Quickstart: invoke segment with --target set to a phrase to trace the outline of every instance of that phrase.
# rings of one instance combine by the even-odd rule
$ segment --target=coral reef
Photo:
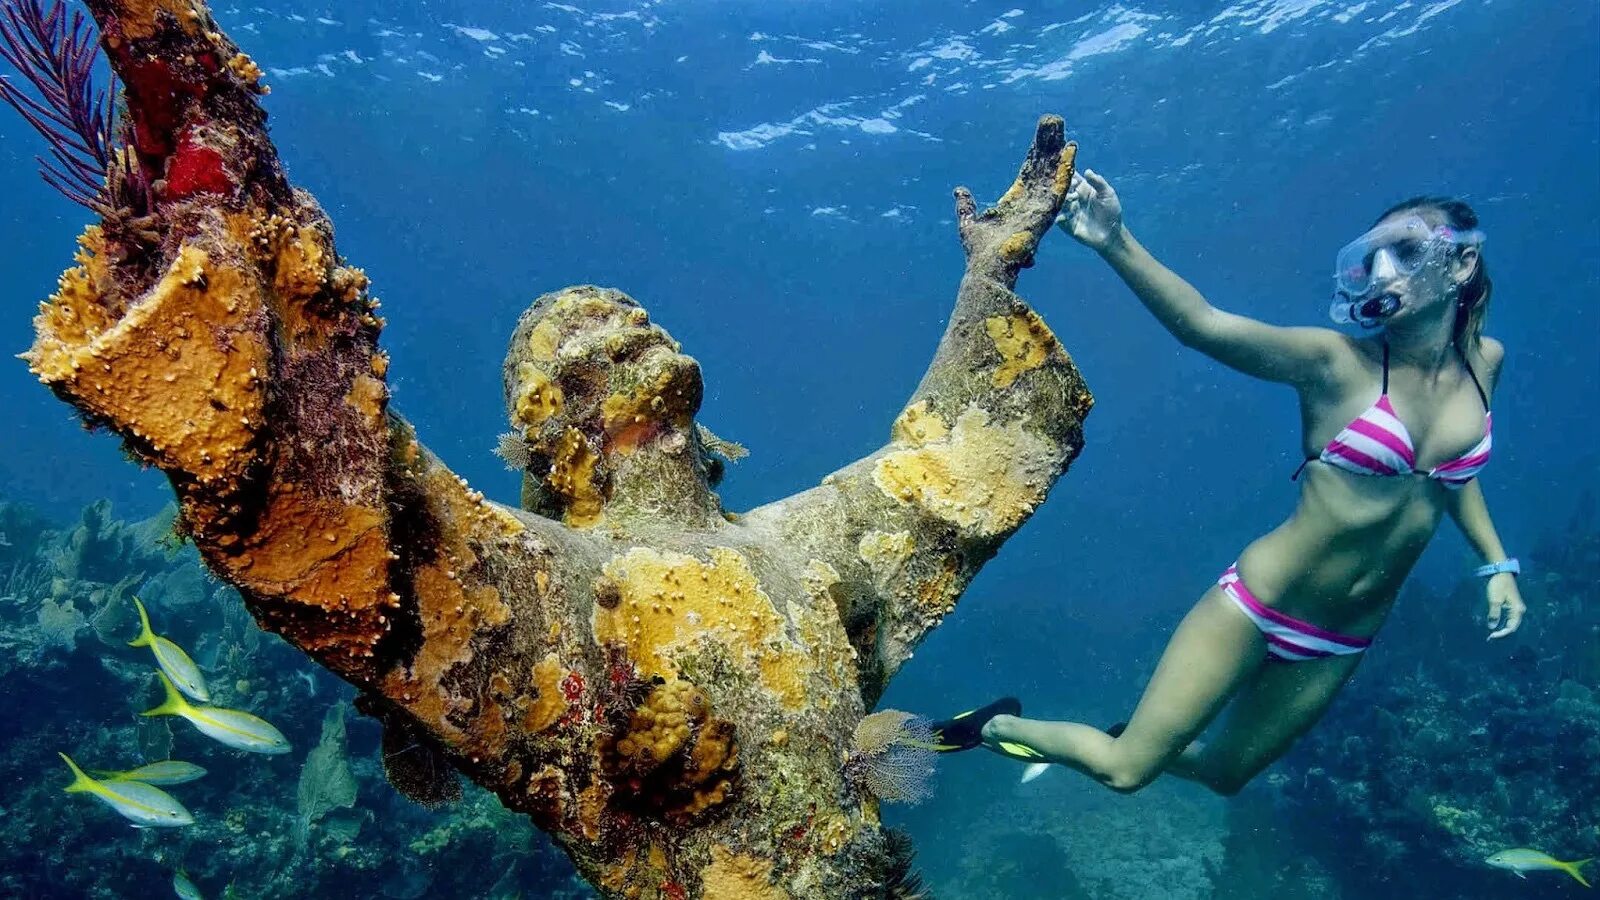
[[[125,89],[124,158],[149,182],[155,240],[105,221],[84,231],[77,262],[36,317],[30,369],[89,422],[115,431],[133,457],[166,473],[179,501],[178,527],[216,575],[238,589],[255,620],[361,691],[357,707],[405,736],[386,758],[418,797],[448,797],[433,776],[442,759],[547,831],[608,897],[884,897],[896,855],[871,803],[844,787],[841,762],[855,726],[917,644],[950,611],[981,565],[1028,519],[1079,451],[1091,396],[1058,339],[1012,288],[1062,204],[1076,154],[1058,117],[1041,119],[1017,180],[995,208],[980,211],[965,188],[956,191],[957,224],[967,263],[948,328],[926,373],[884,448],[828,476],[819,487],[736,516],[721,509],[713,456],[738,452],[698,428],[701,370],[634,300],[613,289],[577,286],[541,296],[519,321],[504,362],[505,400],[515,439],[500,449],[524,468],[523,510],[491,503],[433,457],[389,406],[380,318],[365,275],[337,254],[330,224],[309,194],[291,188],[266,131],[259,75],[197,0],[88,0],[110,62]],[[59,599],[47,616],[57,637],[80,627]],[[200,654],[225,671],[241,665],[232,649]],[[414,744],[424,765],[398,760]],[[309,834],[329,834],[333,812]]]
[[[953,806],[962,823],[961,853],[948,860],[937,878],[930,874],[936,897],[1076,900],[1146,900],[1151,897],[1178,900],[1215,900],[1253,897],[1250,883],[1224,878],[1218,873],[1228,832],[1224,819],[1225,802],[1192,785],[1164,780],[1136,797],[1115,796],[1074,773],[1053,773],[1019,788],[1016,784],[1017,767],[1007,766],[998,773],[1003,785],[984,784],[958,798],[941,793],[934,804],[945,816]]]

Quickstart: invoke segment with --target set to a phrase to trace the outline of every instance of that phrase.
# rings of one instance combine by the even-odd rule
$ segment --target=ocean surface
[[[442,459],[493,499],[516,504],[518,481],[491,452],[505,427],[499,365],[516,316],[538,295],[577,282],[614,286],[637,298],[704,368],[703,423],[750,449],[719,488],[726,507],[739,511],[800,490],[880,446],[938,344],[962,269],[950,193],[959,184],[991,202],[1010,184],[1040,114],[1061,114],[1080,157],[1119,190],[1130,230],[1218,306],[1280,324],[1326,325],[1334,253],[1392,203],[1418,193],[1458,194],[1479,210],[1495,291],[1486,331],[1508,347],[1495,404],[1495,459],[1482,481],[1497,528],[1512,553],[1574,546],[1564,584],[1594,597],[1600,427],[1600,5],[1588,0],[1247,0],[1235,3],[998,3],[939,0],[293,3],[213,5],[213,14],[265,71],[272,133],[293,181],[314,193],[334,222],[340,251],[369,274],[384,308],[394,402]],[[1300,427],[1293,392],[1236,374],[1173,341],[1094,254],[1054,231],[1018,284],[1073,356],[1096,396],[1081,457],[894,681],[882,704],[936,717],[1015,693],[1031,715],[1105,723],[1124,718],[1177,620],[1246,543],[1281,522],[1295,502]],[[1168,783],[1122,799],[1061,771],[1019,786],[1020,766],[983,753],[942,760],[932,800],[884,813],[914,837],[924,878],[937,897],[1256,897],[1227,848],[1280,841],[1286,859],[1316,861],[1303,897],[1386,897],[1432,884],[1463,898],[1580,896],[1564,876],[1473,868],[1435,800],[1417,802],[1415,829],[1443,829],[1397,856],[1368,839],[1318,844],[1318,834],[1357,827],[1349,816],[1318,823],[1315,803],[1264,784],[1231,801]],[[172,495],[161,475],[127,464],[114,437],[90,433],[11,356],[31,344],[31,315],[70,260],[86,214],[40,183],[33,158],[43,145],[18,117],[0,109],[0,498],[68,529],[98,500],[127,523],[158,515]],[[1404,608],[1372,653],[1390,660],[1362,673],[1324,742],[1378,740],[1359,728],[1363,681],[1426,677],[1447,708],[1516,650],[1549,657],[1548,631],[1484,644],[1470,550],[1447,521],[1413,576],[1406,602],[1471,628],[1430,631]],[[40,812],[0,847],[16,896],[162,896],[170,891],[161,847],[78,798],[36,794],[79,805],[76,834],[95,837],[96,871],[65,877],[75,858]],[[0,683],[1,733],[33,754],[6,767],[0,821],[24,785],[67,781],[42,731],[76,701],[126,725],[127,713],[92,697],[97,655],[88,647],[35,676]],[[517,889],[526,897],[584,896],[540,835],[528,834],[546,862]],[[281,646],[239,677],[340,686]],[[1599,612],[1574,605],[1562,654],[1600,653]],[[1555,853],[1565,859],[1600,854],[1593,804]],[[1549,670],[1526,676],[1600,692],[1600,668]],[[1294,754],[1271,771],[1290,781],[1332,764]],[[1580,740],[1570,771],[1504,772],[1506,778],[1573,778],[1585,762]],[[374,737],[351,715],[350,758],[372,753]],[[1486,823],[1469,845],[1530,838]],[[40,678],[50,683],[50,717],[24,692]],[[472,896],[436,881],[421,896]],[[317,714],[300,745],[317,743]]]

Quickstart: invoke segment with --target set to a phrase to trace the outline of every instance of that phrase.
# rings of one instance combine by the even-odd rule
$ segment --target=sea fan
[[[0,98],[14,109],[48,141],[51,159],[38,157],[42,178],[68,198],[97,212],[108,213],[117,206],[107,179],[120,153],[113,143],[114,89],[96,89],[93,74],[100,56],[94,28],[80,11],[68,15],[65,2],[54,0],[47,9],[39,0],[5,0],[0,5],[0,54],[39,94],[35,99],[11,79],[0,75]]]
[[[499,435],[494,453],[504,461],[508,469],[515,471],[521,471],[526,469],[532,464],[532,454],[522,435],[516,432],[507,432]]]
[[[883,801],[916,804],[930,796],[929,782],[934,770],[934,736],[927,721],[910,713],[897,710],[885,710],[865,717],[857,725],[845,767],[847,778]]]

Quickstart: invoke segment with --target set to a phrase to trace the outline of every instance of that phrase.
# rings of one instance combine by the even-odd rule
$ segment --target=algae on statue
[[[442,758],[553,835],[587,878],[609,897],[910,897],[907,851],[880,826],[875,800],[840,770],[855,727],[920,640],[948,614],[980,566],[1025,522],[1078,452],[1091,395],[1045,322],[1012,289],[1061,205],[1075,156],[1058,117],[1042,118],[1018,178],[996,207],[980,212],[966,190],[957,190],[957,227],[968,261],[949,324],[929,368],[879,450],[838,470],[811,489],[740,515],[724,511],[714,489],[720,470],[695,419],[703,391],[699,364],[620,291],[579,286],[541,296],[519,322],[505,360],[506,405],[515,431],[501,451],[525,468],[524,510],[493,504],[445,467],[390,408],[377,305],[364,274],[336,254],[331,225],[309,193],[291,188],[265,129],[258,72],[198,2],[89,0],[113,68],[124,84],[133,143],[107,176],[145,186],[147,207],[107,217],[83,234],[78,262],[37,316],[31,370],[90,421],[114,429],[134,456],[167,472],[182,507],[179,524],[217,575],[239,588],[256,620],[365,692],[359,707]],[[128,227],[132,211],[153,217],[158,228]]]

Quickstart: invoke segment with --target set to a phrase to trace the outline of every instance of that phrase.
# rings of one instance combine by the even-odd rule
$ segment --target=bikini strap
[[[1389,382],[1390,356],[1390,348],[1386,338],[1382,342],[1383,355],[1382,358],[1382,387],[1381,391],[1382,395],[1386,396],[1388,392]]]
[[[1489,411],[1489,400],[1476,375],[1465,353],[1461,348],[1458,342],[1455,346],[1463,364],[1468,372],[1470,377],[1479,396],[1486,413]]]

